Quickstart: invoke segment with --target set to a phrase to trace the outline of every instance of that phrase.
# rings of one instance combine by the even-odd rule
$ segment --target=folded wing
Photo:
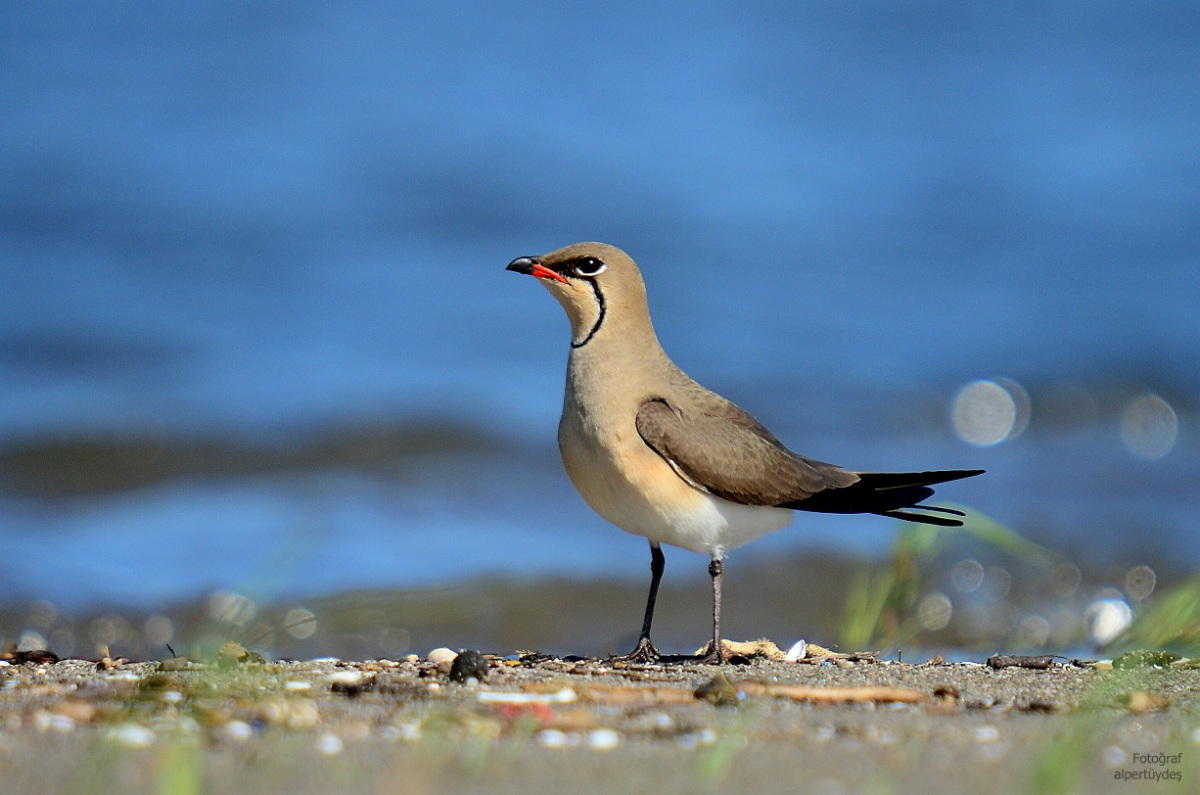
[[[739,504],[768,505],[800,510],[835,513],[872,513],[910,521],[957,527],[963,522],[947,516],[962,516],[961,511],[919,504],[933,494],[931,485],[981,474],[981,470],[938,471],[914,473],[858,473],[792,453],[762,425],[737,406],[713,395],[712,405],[680,409],[659,398],[645,402],[637,414],[636,427],[643,440],[693,487]],[[940,515],[913,513],[906,509],[930,511]]]

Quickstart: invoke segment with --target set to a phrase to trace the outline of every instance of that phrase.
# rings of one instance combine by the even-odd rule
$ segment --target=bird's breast
[[[559,425],[559,446],[567,473],[584,500],[600,515],[625,531],[701,553],[730,549],[787,525],[793,513],[782,508],[738,505],[699,490],[682,480],[666,461],[645,444],[635,427],[635,414],[631,409],[628,418],[601,415],[567,404]]]

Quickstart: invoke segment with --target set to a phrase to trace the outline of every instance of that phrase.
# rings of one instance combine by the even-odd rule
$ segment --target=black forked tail
[[[779,506],[800,510],[831,513],[870,513],[909,521],[949,527],[961,526],[963,521],[936,514],[963,517],[963,512],[953,509],[920,504],[935,492],[928,486],[983,474],[983,470],[956,470],[912,473],[859,473],[860,480],[846,487],[821,491],[807,498]],[[907,509],[931,512],[935,514],[916,513]]]

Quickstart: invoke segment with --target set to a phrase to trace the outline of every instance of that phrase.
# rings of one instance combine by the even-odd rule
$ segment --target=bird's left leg
[[[723,568],[723,559],[721,551],[715,551],[709,565],[709,572],[712,582],[713,606],[713,637],[708,649],[699,657],[698,661],[713,664],[722,664],[726,662],[721,640],[720,625],[722,594]]]

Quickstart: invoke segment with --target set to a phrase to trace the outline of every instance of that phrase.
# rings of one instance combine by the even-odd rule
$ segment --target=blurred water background
[[[644,540],[616,531],[586,509],[561,471],[554,442],[568,338],[563,313],[535,282],[502,270],[510,259],[593,238],[624,247],[642,264],[663,346],[690,375],[742,404],[799,452],[859,469],[987,468],[988,474],[942,492],[1060,554],[1041,597],[1018,599],[1013,566],[967,544],[928,578],[931,632],[964,615],[963,636],[1054,642],[1057,613],[1076,632],[1106,603],[1129,612],[1161,582],[1196,570],[1200,365],[1200,8],[1191,2],[942,4],[925,2],[576,4],[200,3],[160,8],[121,2],[13,6],[0,29],[0,555],[1,639],[86,654],[105,642],[142,652],[179,636],[183,614],[259,629],[273,608],[278,638],[320,637],[318,604],[345,594],[376,611],[323,652],[397,653],[428,641],[411,628],[432,610],[449,646],[512,618],[496,594],[515,588],[533,603],[503,642],[554,643],[528,628],[581,603],[595,648],[621,644],[637,630],[648,559]],[[816,596],[842,587],[856,561],[885,556],[898,524],[878,517],[800,516],[794,526],[731,556],[729,608],[744,614],[733,635],[770,632],[819,607],[827,625],[841,608]],[[669,550],[666,591],[695,590],[687,636],[704,639],[704,559]],[[448,633],[446,604],[476,632]],[[1003,633],[979,630],[981,614],[1001,622]],[[520,590],[552,580],[561,592]]]

